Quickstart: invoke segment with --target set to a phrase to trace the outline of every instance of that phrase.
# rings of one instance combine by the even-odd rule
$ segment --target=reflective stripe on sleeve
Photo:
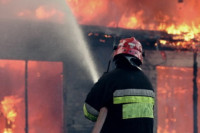
[[[92,121],[96,121],[98,116],[99,112],[93,108],[93,107],[86,103],[85,103],[83,107],[83,109],[85,117]]]
[[[124,104],[122,110],[123,113],[122,114],[123,119],[138,118],[154,118],[153,113],[153,104],[151,103],[132,103],[130,104]]]
[[[154,98],[150,97],[142,96],[126,96],[122,97],[114,97],[113,102],[115,104],[131,103],[135,102],[138,103],[149,103],[154,104]]]
[[[116,90],[113,95],[115,96],[113,97],[127,96],[133,96],[131,95],[138,96],[144,96],[155,97],[155,93],[151,90],[141,89],[125,89],[121,90]]]

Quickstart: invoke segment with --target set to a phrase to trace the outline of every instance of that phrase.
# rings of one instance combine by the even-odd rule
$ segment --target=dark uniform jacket
[[[99,111],[103,107],[107,107],[108,111],[107,117],[103,126],[101,133],[153,133],[153,113],[154,99],[155,95],[151,83],[142,71],[133,67],[120,65],[115,69],[108,73],[103,75],[93,87],[87,96],[84,106],[84,114],[89,120],[96,121]]]

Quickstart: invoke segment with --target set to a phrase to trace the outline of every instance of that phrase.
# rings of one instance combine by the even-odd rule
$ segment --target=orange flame
[[[123,15],[119,22],[119,25],[117,26],[122,27],[128,28],[130,29],[139,28],[143,29],[144,28],[144,24],[142,22],[141,24],[142,18],[142,14],[144,13],[142,10],[138,12],[135,14],[130,15],[132,16],[127,16]]]
[[[21,101],[21,99],[14,96],[8,96],[3,98],[5,99],[2,101],[1,102],[2,108],[2,112],[4,116],[6,119],[6,126],[3,133],[13,133],[13,128],[15,128],[15,124],[14,123],[16,119],[17,113],[15,108],[16,104],[20,103]]]
[[[157,77],[157,87],[158,91],[157,95],[157,99],[159,99],[157,104],[158,110],[157,117],[158,123],[157,133],[173,133],[192,132],[193,128],[192,109],[192,100],[193,90],[187,88],[191,88],[193,84],[192,83],[192,77],[193,79],[192,72],[192,68],[180,67],[170,67],[158,66],[157,68],[156,66],[158,76]],[[188,83],[186,84],[182,84],[186,82]]]
[[[199,38],[200,32],[200,25],[198,26],[194,25],[194,23],[190,26],[185,23],[176,26],[173,24],[170,26],[166,28],[167,33],[173,35],[173,38],[174,42],[172,42],[164,40],[160,40],[160,44],[165,45],[171,46],[172,47],[188,49],[199,49],[200,41],[200,36]]]
[[[177,26],[185,22],[190,25],[192,21],[195,24],[199,24],[200,19],[197,19],[199,15],[198,14],[200,6],[200,2],[196,1],[197,0],[185,1],[183,5],[177,2],[179,1],[167,1],[164,3],[158,0],[153,0],[153,3],[146,0],[142,1],[144,2],[139,2],[135,0],[124,0],[122,3],[120,0],[116,0],[110,1],[104,0],[98,1],[100,0],[66,0],[71,8],[79,23],[84,24],[98,24],[97,21],[99,21],[99,24],[106,26],[115,21],[115,23],[124,23],[119,27],[125,28],[134,28],[134,29],[138,28],[143,29],[143,28],[148,29],[149,25],[153,25],[159,29],[161,25],[165,25],[162,30],[167,26],[171,26],[171,24],[178,24]],[[134,24],[137,23],[137,25],[132,25],[129,27],[131,22]],[[105,20],[108,23],[104,23]],[[166,9],[166,4],[168,5]],[[87,19],[87,21],[83,20]]]
[[[120,0],[110,0],[112,1],[104,0],[66,0],[71,9],[79,24],[88,25],[94,25],[110,27],[117,27],[131,29],[153,30],[162,31],[166,31],[168,34],[173,35],[174,42],[167,41],[164,45],[167,46],[177,47],[189,49],[200,48],[200,1],[196,0],[183,0],[183,2],[179,2],[179,0],[168,1],[166,0],[161,1],[159,0],[151,0],[153,1],[145,0],[141,1],[135,0],[123,0],[123,2]],[[23,9],[17,10],[17,16],[20,17],[35,19],[40,20],[45,20],[62,23],[64,21],[65,13],[49,4],[42,4],[30,9]],[[6,3],[8,6],[13,0],[0,0],[0,3]],[[160,42],[161,46],[163,44]]]
[[[188,1],[184,0],[180,4],[178,0],[170,1],[165,2],[157,0],[153,0],[152,2],[145,0],[141,2],[134,0],[126,0],[122,1],[118,0],[109,1],[105,0],[97,1],[99,0],[83,0],[85,1],[77,0],[66,0],[70,6],[72,11],[80,24],[93,25],[98,25],[112,27],[118,27],[132,29],[155,30],[161,31],[165,31],[171,35],[177,35],[172,38],[176,40],[178,39],[183,41],[181,42],[179,41],[174,43],[170,42],[165,43],[165,45],[169,44],[175,47],[181,47],[186,48],[190,45],[190,48],[196,48],[196,45],[199,45],[200,39],[199,35],[200,35],[200,2],[196,0],[192,0]]]
[[[72,6],[72,12],[74,13],[78,20],[80,24],[93,25],[98,24],[96,25],[100,25],[99,20],[97,19],[99,16],[103,16],[103,15],[108,13],[106,12],[108,7],[107,7],[104,5],[108,3],[108,2],[104,0],[103,1],[97,0],[88,0],[84,1],[76,0],[66,0],[68,3],[71,8]],[[91,23],[95,22],[94,23],[94,24]]]

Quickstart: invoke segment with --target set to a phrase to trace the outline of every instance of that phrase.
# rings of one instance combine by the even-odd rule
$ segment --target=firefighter
[[[97,121],[93,129],[93,133],[143,133],[153,133],[153,117],[154,119],[153,111],[155,94],[152,85],[149,80],[140,67],[143,62],[143,52],[141,43],[133,37],[120,40],[120,42],[113,54],[113,60],[115,64],[116,68],[110,72],[105,74],[97,81],[88,94],[85,101],[83,108],[84,113],[85,117],[92,121]]]

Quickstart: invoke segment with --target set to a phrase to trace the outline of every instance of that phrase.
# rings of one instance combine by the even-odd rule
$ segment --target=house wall
[[[83,60],[77,61],[70,53],[77,51],[70,51],[73,44],[67,42],[66,34],[59,35],[61,31],[65,33],[63,29],[62,25],[56,26],[53,24],[35,24],[27,22],[15,22],[14,25],[10,20],[9,23],[5,22],[0,24],[1,33],[0,40],[0,59],[32,60],[53,61],[63,61],[63,69],[64,78],[63,87],[64,107],[63,128],[65,133],[89,133],[93,127],[93,123],[84,118],[83,113],[82,107],[87,94],[90,90],[93,84],[93,83],[88,72],[85,68],[80,65],[86,62]],[[149,78],[153,85],[156,92],[157,83],[157,79],[156,66],[184,67],[193,67],[193,52],[167,51],[145,50],[146,54],[142,68]],[[107,65],[111,55],[112,51],[112,39],[110,44],[97,44],[99,45],[91,44],[92,57],[93,55],[95,61],[99,75],[101,75],[107,69]],[[156,116],[156,106],[155,109],[155,130],[157,121]],[[198,64],[200,64],[200,59],[198,54]],[[132,29],[127,33],[133,34]],[[152,43],[151,47],[154,47],[154,43]],[[112,64],[111,68],[112,70],[114,66]],[[141,34],[137,34],[142,38]],[[162,56],[163,54],[167,57]],[[78,55],[79,53],[75,54]]]
[[[79,84],[76,83],[76,81],[72,81],[70,87],[66,85],[66,89],[65,87],[67,93],[65,93],[66,98],[65,107],[65,118],[66,122],[64,126],[67,133],[90,133],[92,128],[94,124],[85,118],[84,119],[82,107],[87,94],[90,90],[93,84],[90,80],[86,80],[84,77],[80,77],[78,76],[76,80],[78,80]],[[157,82],[157,76],[156,67],[159,66],[180,67],[193,67],[193,52],[189,52],[167,51],[162,51],[162,53],[164,52],[166,56],[164,59],[160,51],[145,50],[146,54],[142,68],[143,70],[149,78],[156,92]],[[101,74],[107,67],[107,61],[109,58],[109,54],[105,55],[106,54],[102,54],[102,52],[106,53],[107,52],[109,53],[110,51],[103,49],[99,49],[97,48],[94,55],[95,59],[99,59],[99,58],[103,59],[101,61],[97,63],[99,68]],[[154,132],[156,133],[157,124],[157,106],[155,106],[155,123]],[[197,60],[199,65],[200,62],[200,56],[199,54]]]

